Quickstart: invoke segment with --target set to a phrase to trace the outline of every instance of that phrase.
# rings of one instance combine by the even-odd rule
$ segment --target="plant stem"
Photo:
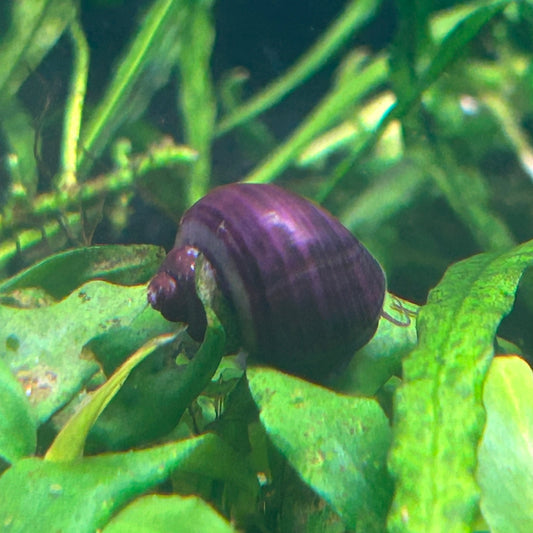
[[[318,71],[364,23],[372,17],[377,5],[376,0],[352,0],[344,11],[316,44],[294,65],[288,71],[285,75],[280,77],[230,115],[221,121],[216,132],[217,136],[222,135],[239,125],[255,117],[274,105]]]
[[[244,181],[259,183],[270,182],[287,167],[307,144],[331,125],[350,108],[354,107],[359,100],[370,90],[385,81],[388,71],[386,57],[378,56],[349,81],[345,80],[325,97],[312,112],[308,118],[297,128],[288,141],[283,144],[266,159],[259,167],[246,177]]]
[[[82,114],[87,85],[89,62],[89,47],[79,20],[76,18],[70,23],[69,30],[74,53],[74,63],[69,92],[67,99],[64,119],[61,155],[61,170],[56,181],[56,190],[68,192],[77,185],[77,173],[78,145],[80,134]]]

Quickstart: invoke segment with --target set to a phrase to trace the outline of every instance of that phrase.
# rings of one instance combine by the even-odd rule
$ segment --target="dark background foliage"
[[[211,61],[214,84],[218,85],[228,72],[237,67],[246,72],[245,100],[284,73],[318,38],[344,7],[345,2],[288,1],[255,2],[224,0],[215,5],[216,38]],[[423,101],[405,117],[402,125],[407,159],[419,143],[431,148],[424,157],[438,158],[442,149],[453,151],[454,162],[465,171],[474,166],[483,177],[488,193],[488,208],[505,223],[517,243],[531,238],[533,190],[517,159],[516,147],[509,144],[499,123],[487,112],[464,114],[462,125],[456,126],[454,116],[447,125],[446,113],[436,114],[435,102]],[[484,249],[446,197],[430,185],[418,200],[401,209],[390,219],[372,230],[351,228],[374,249],[387,271],[390,290],[421,304],[449,264]],[[383,2],[375,15],[321,70],[260,117],[278,142],[287,137],[328,91],[341,56],[354,47],[361,47],[373,54],[383,51],[389,53],[393,71],[408,54],[422,56],[424,51],[409,33],[415,25],[406,20],[410,3]],[[63,114],[72,60],[71,43],[64,35],[23,84],[18,95],[33,117],[38,141],[38,192],[50,191],[52,178],[58,170]],[[90,48],[91,57],[85,110],[97,104],[116,68],[120,55],[130,40],[150,3],[145,1],[121,2],[83,1],[80,6],[81,20]],[[142,185],[128,202],[128,213],[120,228],[105,212],[91,242],[155,243],[169,248],[172,244],[179,211],[169,217],[145,194]],[[528,22],[529,11],[525,10],[522,18],[496,17],[466,49],[469,59],[501,68],[505,57],[527,53],[531,44]],[[184,142],[182,117],[176,105],[176,92],[180,82],[178,73],[152,96],[148,109],[141,119],[139,132],[126,126],[120,133],[131,139],[134,151],[141,150],[162,135],[170,135],[178,142]],[[240,180],[259,163],[258,152],[246,150],[231,133],[216,140],[213,146],[211,185]],[[366,170],[373,159],[370,154],[325,203],[335,214],[341,213],[348,203],[383,174],[397,172],[396,167],[376,172]],[[533,130],[533,113],[527,99],[532,93],[525,85],[530,75],[526,72],[523,80],[500,80],[502,89],[509,88],[516,103],[514,119],[530,141]],[[469,63],[458,60],[439,81],[440,98],[477,92],[468,75]],[[332,155],[326,168],[290,169],[284,174],[282,181],[312,197],[316,186],[341,155]],[[94,162],[93,173],[101,174],[110,171],[113,164],[107,151]],[[524,343],[532,343],[523,324],[507,320],[510,335],[519,333]],[[34,260],[31,253],[11,260],[9,274]],[[451,2],[437,2],[425,9],[425,16],[455,5]],[[10,19],[10,3],[1,5],[3,26],[7,27]],[[443,166],[443,172],[453,172],[453,165]],[[0,140],[0,148],[5,154],[9,148]],[[3,169],[2,180],[6,184],[10,178]],[[396,83],[392,76],[389,85],[393,89]]]

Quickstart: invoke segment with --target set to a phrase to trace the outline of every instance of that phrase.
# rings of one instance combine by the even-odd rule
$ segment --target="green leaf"
[[[324,65],[346,42],[356,34],[359,30],[374,14],[380,3],[375,0],[352,0],[319,40],[285,73],[221,121],[218,128],[218,135],[222,134],[245,122],[250,120],[278,102],[308,79]]]
[[[440,44],[429,64],[416,83],[409,90],[405,90],[400,100],[386,111],[375,127],[367,132],[354,146],[351,153],[338,164],[328,180],[323,186],[317,197],[320,201],[324,201],[334,188],[340,185],[342,181],[351,175],[349,171],[362,155],[368,153],[381,137],[390,123],[396,120],[405,118],[414,105],[418,103],[426,90],[441,77],[453,61],[460,57],[468,44],[492,18],[497,15],[510,4],[513,0],[497,0],[488,4],[482,3],[464,17],[457,25],[453,27]]]
[[[306,483],[332,506],[348,527],[367,532],[383,531],[386,515],[392,495],[392,486],[386,470],[386,457],[390,441],[390,430],[387,418],[376,401],[368,398],[343,396],[318,386],[270,369],[258,368],[248,370],[250,391],[260,411],[260,419],[272,441]]]
[[[16,93],[28,75],[35,70],[43,58],[54,45],[75,13],[75,7],[72,0],[19,0],[10,4],[10,22],[8,30],[1,40],[0,45],[0,63],[2,67],[0,71],[0,114],[9,107],[10,100]]]
[[[125,121],[132,122],[146,109],[153,94],[166,83],[172,69],[176,62],[179,49],[183,44],[180,35],[182,20],[180,12],[183,8],[184,2],[179,0],[156,0],[151,6],[144,19],[135,33],[134,38],[115,69],[115,75],[108,85],[104,96],[92,113],[89,121],[82,129],[82,140],[83,150],[80,154],[80,171],[83,175],[87,174],[92,163],[109,143],[117,130]]]
[[[213,438],[206,442],[202,449],[202,453],[191,456],[187,463],[182,465],[179,471],[173,473],[172,480],[175,487],[180,487],[180,481],[185,480],[185,485],[194,491],[191,481],[195,476],[200,477],[204,480],[216,480],[226,482],[246,493],[246,498],[255,502],[259,493],[259,485],[256,472],[252,467],[250,457],[237,450],[220,438],[213,435]]]
[[[271,182],[295,160],[298,155],[314,138],[322,133],[356,106],[369,92],[374,90],[386,80],[388,72],[387,60],[384,55],[377,55],[366,63],[358,66],[356,72],[352,72],[351,81],[344,79],[318,103],[305,120],[301,122],[288,139],[269,155],[249,174],[245,177],[244,182],[263,183]]]
[[[57,304],[35,309],[22,309],[0,306],[0,354],[6,361],[17,378],[27,389],[33,413],[40,422],[45,421],[76,394],[99,368],[95,361],[82,358],[82,348],[92,338],[129,323],[146,307],[146,286],[123,287],[95,280],[85,285]],[[7,346],[15,347],[8,351]]]
[[[509,4],[513,3],[512,0],[498,0],[486,3],[481,3],[471,12],[467,15],[455,26],[450,31],[442,41],[433,59],[421,78],[419,88],[420,92],[429,86],[437,80],[451,63],[464,52],[466,45],[480,32],[484,25],[506,8]]]
[[[0,283],[0,294],[28,287],[38,287],[43,289],[55,299],[60,299],[65,297],[77,288],[88,281],[95,279],[103,280],[124,285],[134,285],[147,282],[159,266],[164,256],[163,250],[159,247],[148,245],[102,245],[71,250],[53,255],[34,265],[13,277]]]
[[[131,356],[98,390],[91,394],[89,401],[79,410],[75,414],[62,429],[45,455],[45,459],[53,461],[66,461],[73,460],[82,456],[87,435],[97,418],[116,394],[133,369],[158,347],[173,340],[177,336],[172,334],[166,334],[151,340]]]
[[[458,219],[462,221],[465,227],[472,235],[482,250],[487,251],[495,251],[511,247],[516,244],[509,227],[492,208],[489,188],[482,174],[474,170],[466,171],[459,162],[454,160],[454,155],[444,144],[437,140],[433,143],[437,146],[433,159],[438,159],[438,164],[432,164],[426,165],[426,170],[444,195],[449,205],[455,212]]]
[[[383,176],[373,180],[365,190],[353,197],[339,217],[341,221],[345,226],[364,240],[365,235],[372,235],[389,220],[414,204],[423,193],[427,184],[428,178],[425,159],[422,165],[413,164],[412,158],[404,157],[400,164],[395,167],[388,166]]]
[[[206,503],[196,496],[183,497],[178,495],[170,496],[150,495],[138,499],[124,509],[108,523],[101,533],[121,533],[127,531],[139,533],[166,533],[177,530],[177,524],[187,524],[187,526],[178,528],[189,533],[231,533],[235,531],[228,522]]]
[[[533,262],[533,240],[506,252],[478,255],[451,266],[437,287],[431,291],[427,305],[420,310],[418,318],[419,346],[404,360],[404,382],[395,395],[395,432],[389,465],[396,482],[396,492],[388,525],[391,532],[452,532],[469,530],[478,508],[479,493],[474,477],[477,448],[485,422],[482,395],[483,381],[493,355],[493,344],[499,323],[512,307],[518,282],[525,268]]]
[[[220,442],[214,435],[206,435],[192,439],[139,451],[82,458],[71,462],[56,462],[33,458],[21,459],[0,477],[0,524],[11,533],[43,532],[62,531],[62,533],[92,533],[105,525],[113,514],[134,498],[165,480],[173,469],[185,466],[198,454],[203,455],[205,445],[211,446],[212,441]]]
[[[356,393],[369,396],[374,395],[383,384],[392,376],[400,372],[402,359],[416,344],[417,337],[416,330],[416,317],[419,307],[412,303],[387,293],[377,331],[371,341],[357,352],[347,368],[335,383],[335,389],[348,393]]]
[[[4,360],[0,357],[0,456],[10,463],[23,457],[34,453],[36,445],[36,424],[31,414],[30,405],[21,388]],[[8,344],[7,349],[9,350],[11,340],[7,339]]]
[[[186,135],[186,142],[198,152],[198,159],[191,165],[191,173],[187,182],[187,201],[189,205],[195,202],[207,193],[211,174],[211,143],[214,132],[214,126],[216,114],[215,96],[210,71],[211,54],[215,37],[213,14],[213,0],[201,0],[190,2],[184,2],[180,14],[183,19],[180,38],[187,45],[181,48],[179,56],[179,63],[181,78],[179,94]]]
[[[487,415],[487,420],[478,455],[477,479],[482,492],[481,501],[481,511],[492,533],[530,533],[533,529],[533,373],[529,365],[521,358],[515,356],[495,358],[489,370],[483,391],[483,399]]]
[[[177,334],[186,329],[186,325],[168,321],[158,312],[148,306],[130,322],[96,337],[90,340],[84,348],[84,353],[90,353],[97,359],[106,375],[110,375],[135,351],[152,338],[167,333]]]
[[[131,389],[126,385],[115,400],[101,416],[94,429],[95,439],[113,449],[129,447],[140,444],[161,436],[171,430],[191,403],[204,389],[209,383],[219,364],[225,349],[226,335],[217,317],[210,306],[211,293],[207,283],[200,279],[197,289],[207,315],[207,328],[203,342],[191,361],[179,368],[164,369],[158,374],[152,373],[133,383]],[[198,260],[196,274],[201,271]]]
[[[30,199],[34,197],[37,189],[38,181],[37,162],[34,155],[35,131],[35,122],[15,96],[9,102],[9,113],[5,113],[2,117],[1,125],[2,133],[5,138],[6,148],[9,152],[6,161],[11,177],[11,188],[17,190],[17,195]]]

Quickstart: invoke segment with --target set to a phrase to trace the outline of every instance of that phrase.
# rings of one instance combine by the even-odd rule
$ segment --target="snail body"
[[[191,337],[201,340],[206,326],[205,314],[195,291],[195,262],[200,252],[211,265],[220,291],[234,309],[239,333],[239,343],[253,358],[285,371],[314,380],[321,380],[349,361],[356,350],[370,340],[376,329],[385,294],[385,277],[379,264],[359,241],[331,214],[308,200],[273,185],[247,184],[231,184],[214,189],[185,212],[181,220],[174,247],[169,253],[148,287],[148,301],[169,320],[188,323]]]

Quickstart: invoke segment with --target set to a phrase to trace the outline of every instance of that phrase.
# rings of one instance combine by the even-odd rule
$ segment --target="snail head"
[[[148,287],[147,299],[151,306],[160,312],[168,321],[188,323],[188,331],[191,337],[196,340],[202,340],[206,326],[206,316],[201,302],[196,294],[195,281],[195,262],[199,252],[195,247],[185,246],[181,248],[174,248],[169,252],[156,275],[151,280]]]

